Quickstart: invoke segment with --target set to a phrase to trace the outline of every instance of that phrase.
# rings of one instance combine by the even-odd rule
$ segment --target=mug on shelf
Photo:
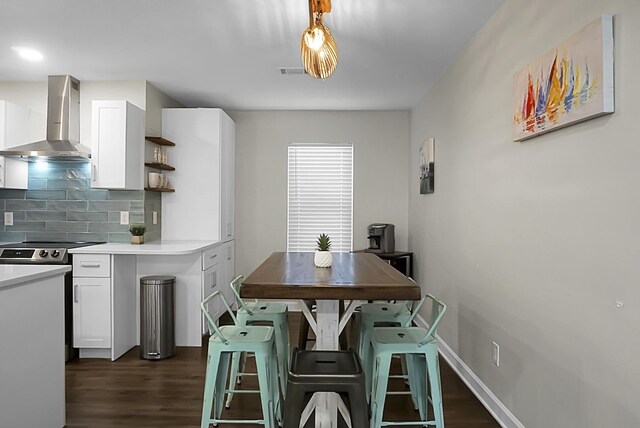
[[[162,186],[162,174],[150,172],[148,175],[148,183],[150,188],[158,188]]]

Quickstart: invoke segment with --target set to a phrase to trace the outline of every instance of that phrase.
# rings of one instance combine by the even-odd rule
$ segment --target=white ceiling
[[[324,82],[305,75],[281,75],[278,67],[300,67],[300,37],[308,22],[308,0],[0,0],[0,81],[46,80],[48,74],[70,74],[81,80],[145,79],[164,92],[187,106],[220,107],[231,110],[294,109],[359,110],[410,109],[423,97],[428,87],[440,76],[455,57],[504,0],[332,0],[333,11],[324,19],[338,45],[339,59],[337,70]],[[39,50],[46,56],[40,63],[28,63],[11,50],[11,46],[29,46]]]

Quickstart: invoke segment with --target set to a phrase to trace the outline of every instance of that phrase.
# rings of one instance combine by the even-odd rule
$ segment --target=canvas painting
[[[420,172],[420,194],[428,194],[434,192],[435,164],[435,142],[434,138],[429,138],[420,146],[419,153],[420,164],[419,168]]]
[[[572,124],[614,112],[613,69],[613,24],[611,16],[604,16],[588,25],[581,31],[559,44],[548,53],[530,63],[514,75],[514,110],[513,125],[514,141],[522,141]]]

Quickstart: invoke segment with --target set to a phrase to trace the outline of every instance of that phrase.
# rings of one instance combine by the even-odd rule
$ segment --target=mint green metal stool
[[[273,363],[276,359],[276,347],[274,337],[274,328],[267,326],[240,326],[228,303],[220,291],[216,291],[202,301],[201,308],[208,322],[211,335],[208,345],[208,356],[205,383],[201,424],[201,428],[208,428],[211,423],[216,427],[219,423],[242,424],[261,424],[268,428],[278,428],[278,420],[282,420],[281,398],[277,373],[277,366]],[[260,391],[243,391],[247,392],[259,392],[260,396],[263,418],[256,420],[226,420],[221,418],[225,395],[225,388],[231,355],[237,352],[250,352],[255,354],[257,373]],[[215,297],[220,298],[236,325],[218,327],[207,310],[207,304]]]
[[[240,296],[239,291],[243,277],[238,275],[230,284],[232,290],[236,297],[236,301],[238,305],[237,315],[237,324],[244,326],[253,324],[257,322],[268,322],[274,327],[275,339],[277,352],[278,372],[283,397],[286,393],[287,379],[290,361],[290,348],[288,322],[288,308],[286,304],[274,302],[267,302],[255,300],[254,302],[245,302]],[[226,407],[230,407],[234,392],[239,391],[234,389],[235,385],[239,383],[242,376],[247,375],[254,375],[240,370],[240,362],[246,354],[238,352],[233,354]]]
[[[411,312],[407,301],[395,303],[385,302],[366,303],[361,305],[360,310],[360,324],[357,351],[364,367],[366,384],[367,400],[370,401],[371,377],[373,361],[370,356],[371,348],[370,342],[372,333],[375,326],[405,326],[411,318]],[[414,396],[414,405],[417,403]],[[406,378],[403,374],[401,377]]]
[[[444,423],[437,343],[435,336],[437,328],[446,310],[446,305],[428,293],[413,311],[410,321],[403,327],[375,327],[371,336],[372,356],[374,361],[372,377],[371,404],[371,417],[370,428],[378,428],[384,426],[423,425],[434,425],[438,428],[444,428]],[[412,390],[416,391],[420,421],[402,422],[393,422],[383,421],[383,412],[387,392],[388,380],[391,359],[394,354],[404,355],[407,359],[407,366],[410,370]],[[410,326],[425,299],[431,302],[431,312],[428,318],[429,329]],[[428,405],[430,401],[434,412],[434,419],[428,420]]]

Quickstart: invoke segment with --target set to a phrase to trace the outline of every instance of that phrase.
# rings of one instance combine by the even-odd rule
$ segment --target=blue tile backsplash
[[[130,211],[130,224],[145,224],[147,228],[144,238],[147,242],[160,239],[160,216],[157,225],[152,224],[152,212],[156,210],[161,217],[161,193],[132,190],[114,190],[92,189],[90,185],[90,163],[72,162],[29,163],[29,175],[28,190],[0,189],[0,242],[17,242],[28,240],[130,242],[129,225],[120,225],[120,211]],[[4,225],[4,213],[7,211],[13,212],[13,226]]]

